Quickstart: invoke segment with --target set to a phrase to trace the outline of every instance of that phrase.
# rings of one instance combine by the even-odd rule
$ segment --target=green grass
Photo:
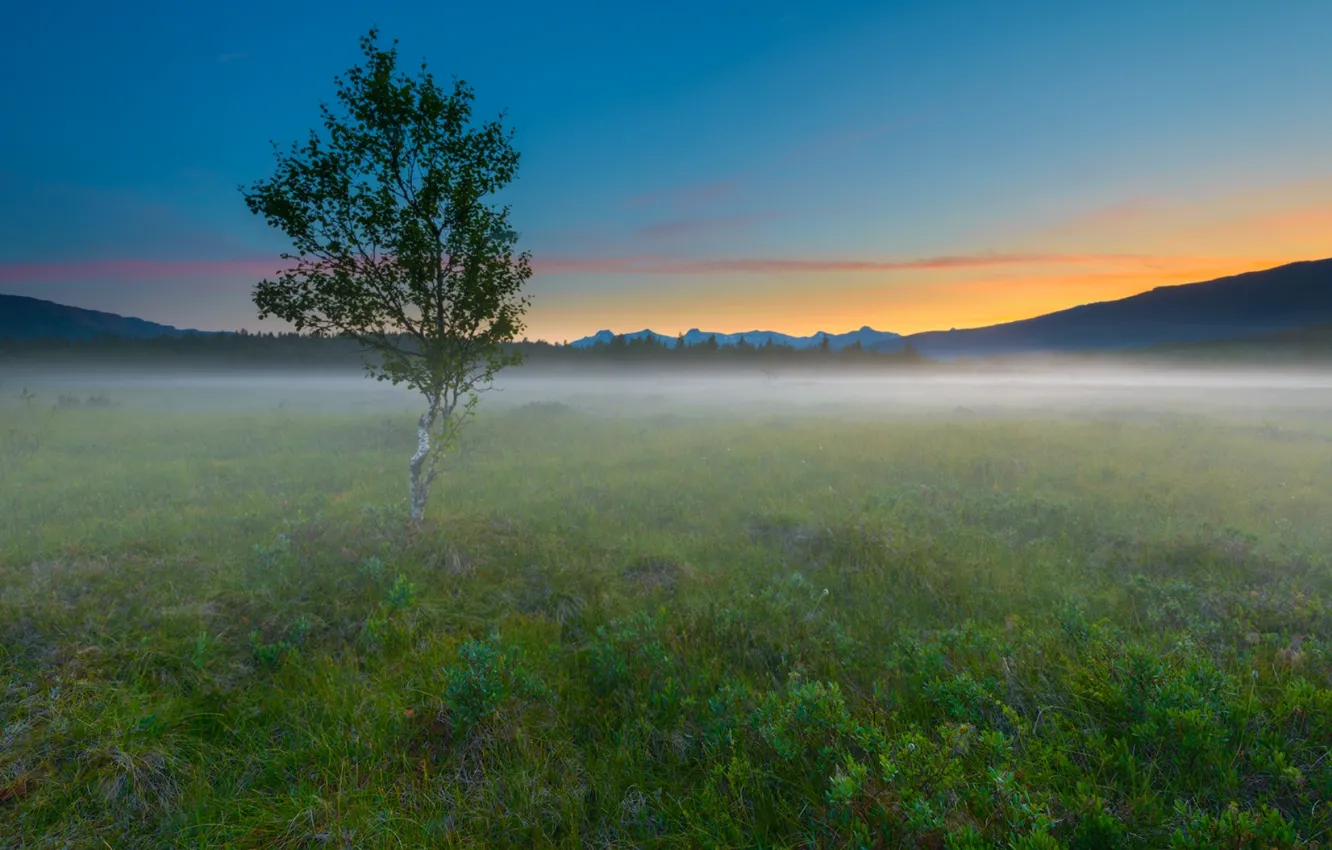
[[[485,411],[436,485],[426,527],[412,536],[401,525],[412,420],[388,414],[146,412],[128,404],[114,409],[0,409],[0,847],[472,847],[543,846],[1293,847],[1329,841],[1332,791],[1332,612],[1332,430],[1313,422],[1278,428],[1197,419],[763,419],[590,415],[549,406]]]

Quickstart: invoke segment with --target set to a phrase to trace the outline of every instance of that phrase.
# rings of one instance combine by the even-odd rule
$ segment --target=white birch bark
[[[423,414],[418,421],[418,446],[409,463],[409,484],[411,519],[414,524],[419,524],[422,520],[429,493],[429,487],[433,474],[423,474],[423,469],[431,450],[430,433],[437,412],[433,407],[429,412]]]

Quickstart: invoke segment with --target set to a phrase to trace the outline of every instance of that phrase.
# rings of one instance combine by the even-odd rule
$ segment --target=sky
[[[250,294],[289,245],[246,209],[238,188],[273,174],[272,141],[289,145],[318,124],[320,103],[333,100],[333,79],[361,61],[358,40],[372,25],[398,44],[401,62],[473,85],[478,119],[504,114],[522,157],[519,176],[503,197],[534,265],[527,335],[559,342],[599,330],[841,332],[865,325],[901,333],[981,326],[1147,290],[1332,254],[1332,3],[1322,0],[993,0],[621,3],[263,2],[51,2],[6,4],[0,55],[0,291],[206,330],[282,330],[281,322],[259,321]]]

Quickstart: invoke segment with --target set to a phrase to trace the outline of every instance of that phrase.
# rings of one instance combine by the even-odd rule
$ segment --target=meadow
[[[438,481],[422,528],[406,527],[406,460],[415,440],[410,398],[328,390],[302,403],[274,394],[119,386],[102,395],[74,382],[25,390],[5,380],[0,405],[0,847],[929,847],[933,848],[1310,847],[1332,839],[1332,416],[1326,390],[1236,409],[1171,406],[1168,388],[1147,408],[1120,394],[1095,406],[967,405],[961,389],[933,408],[857,404],[769,386],[767,405],[680,405],[649,387],[637,400],[601,400],[560,388],[487,400]]]

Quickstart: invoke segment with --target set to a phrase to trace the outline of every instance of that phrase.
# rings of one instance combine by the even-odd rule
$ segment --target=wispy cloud
[[[269,245],[227,228],[189,208],[190,189],[161,191],[93,186],[56,182],[30,175],[0,175],[0,259],[11,261],[30,258],[69,256],[72,246],[81,257],[145,257],[186,260],[202,257],[245,257],[269,249]],[[229,183],[211,187],[194,182],[194,191],[233,190]],[[173,174],[177,187],[187,182]]]
[[[64,262],[14,262],[0,263],[0,284],[14,285],[92,281],[124,282],[248,277],[256,280],[275,273],[284,267],[284,262],[269,258],[213,261],[133,259],[119,259]]]
[[[626,205],[636,207],[668,207],[684,212],[713,202],[735,193],[744,185],[746,178],[738,177],[727,179],[709,181],[675,187],[668,187],[652,190],[627,197],[623,201]]]
[[[1139,196],[1123,199],[1071,215],[1045,230],[1045,235],[1074,235],[1111,230],[1138,225],[1159,217],[1169,209],[1164,199]]]
[[[1194,280],[1278,264],[1282,261],[1251,257],[1156,256],[1133,254],[1050,254],[989,252],[894,260],[819,258],[712,258],[686,259],[663,256],[585,257],[542,256],[534,258],[533,267],[538,276],[559,275],[598,276],[655,276],[700,277],[736,275],[813,275],[869,273],[973,271],[986,277],[966,284],[998,296],[997,282],[1006,277],[1038,275],[1052,287],[1074,279],[1087,283],[1102,280],[1153,280],[1161,283]],[[197,289],[202,282],[258,281],[292,265],[273,258],[211,261],[186,261],[139,259],[99,260],[79,262],[0,262],[0,285],[13,289],[46,284],[91,283],[147,284],[161,282],[189,283]]]
[[[758,222],[776,217],[776,213],[752,213],[743,215],[683,218],[660,222],[641,227],[635,232],[638,237],[646,239],[664,239],[697,236],[722,230],[732,230],[744,228]]]
[[[932,271],[1022,266],[1115,265],[1162,269],[1196,264],[1205,258],[1124,254],[1052,254],[988,252],[897,260],[818,258],[725,258],[683,259],[655,256],[617,257],[541,257],[534,260],[534,270],[543,274],[683,275],[860,272]]]
[[[226,64],[246,58],[248,54],[242,51],[236,52],[229,52],[216,55],[216,62],[219,64]]]
[[[1288,255],[1326,252],[1332,219],[1332,175],[1314,175],[1300,182],[1253,187],[1246,190],[1220,189],[1197,195],[1179,197],[1140,194],[1068,214],[1045,225],[1011,226],[994,234],[999,239],[1026,243],[1074,239],[1081,244],[1133,244],[1150,253],[1167,244],[1185,252],[1207,251],[1211,245],[1229,251],[1261,251]]]
[[[868,140],[888,135],[921,123],[921,117],[887,122],[863,128],[841,128],[829,131],[794,149],[780,161],[785,164],[825,156],[843,151]]]
[[[819,133],[806,142],[770,158],[767,163],[731,176],[673,187],[663,187],[635,194],[621,199],[623,204],[630,207],[668,207],[681,214],[736,196],[768,174],[783,173],[794,164],[837,154],[868,140],[894,133],[927,121],[927,117],[917,116],[909,118],[866,125],[836,127]]]

